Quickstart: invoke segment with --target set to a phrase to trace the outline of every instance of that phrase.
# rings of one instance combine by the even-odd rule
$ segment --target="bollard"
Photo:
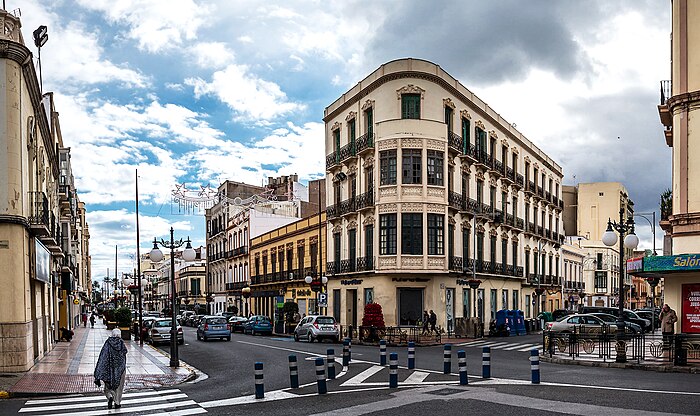
[[[389,360],[389,388],[398,388],[398,353],[391,353]]]
[[[458,361],[459,371],[460,385],[468,385],[467,365],[466,358],[466,352],[463,350],[458,350]]]
[[[336,375],[335,368],[335,364],[334,349],[330,348],[328,349],[327,350],[327,367],[328,379],[333,380],[335,379]]]
[[[290,384],[291,388],[299,388],[298,368],[297,363],[297,358],[294,354],[288,356],[289,362],[290,380]]]
[[[408,366],[407,364],[408,369],[414,369],[415,367],[415,343],[411,340],[408,344]]]
[[[451,372],[451,344],[445,344],[444,347],[444,355],[443,362],[444,366],[443,371],[444,374],[450,374]]]
[[[348,363],[352,361],[352,338],[350,337],[347,339],[348,343]]]
[[[263,362],[257,362],[254,364],[255,372],[254,370],[255,378],[255,398],[260,399],[264,398],[264,390],[263,367]]]
[[[538,349],[532,349],[530,356],[531,370],[531,374],[532,384],[540,384],[539,356],[539,352]]]
[[[319,358],[321,357],[315,359],[316,372],[317,382],[318,394],[327,394],[327,388],[325,375],[324,362],[323,358]]]
[[[490,347],[483,347],[482,352],[482,378],[490,378],[491,376],[490,361]]]
[[[343,354],[342,363],[345,368],[349,365],[349,341],[350,340],[346,339],[343,342]]]
[[[386,341],[382,339],[379,344],[380,354],[380,365],[385,367],[386,363]]]

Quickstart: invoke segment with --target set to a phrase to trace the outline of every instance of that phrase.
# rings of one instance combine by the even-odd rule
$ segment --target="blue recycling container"
[[[514,310],[515,322],[515,330],[517,335],[526,335],[527,331],[526,325],[525,323],[524,314],[522,310]]]

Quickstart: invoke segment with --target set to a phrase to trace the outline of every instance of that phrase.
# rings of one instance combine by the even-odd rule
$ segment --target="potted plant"
[[[132,317],[131,310],[126,307],[119,307],[114,312],[114,318],[118,327],[121,331],[123,341],[124,340],[131,340],[131,329]]]
[[[364,315],[362,319],[362,327],[369,327],[369,333],[365,341],[374,342],[378,342],[379,338],[378,329],[382,331],[385,327],[381,305],[374,303],[368,303],[364,309]]]
[[[114,316],[114,309],[105,309],[103,315],[103,323],[107,326],[107,330],[110,331],[116,327],[116,324]]]

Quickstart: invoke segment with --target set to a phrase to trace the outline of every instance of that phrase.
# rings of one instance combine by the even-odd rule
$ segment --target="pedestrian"
[[[664,348],[668,348],[670,345],[670,341],[675,331],[674,326],[678,319],[675,311],[670,308],[668,304],[664,304],[664,305],[660,314],[659,319],[661,323],[661,327],[663,339],[663,344]]]
[[[121,401],[126,375],[126,358],[127,350],[125,344],[121,338],[121,333],[120,329],[116,328],[112,330],[111,335],[106,341],[101,350],[94,373],[95,383],[98,387],[104,381],[104,393],[108,400],[108,409],[112,409],[114,403],[115,410],[121,408]]]
[[[422,331],[421,335],[427,335],[428,333],[429,323],[430,317],[426,309],[424,312],[422,318]]]
[[[91,328],[94,328],[95,321],[96,317],[95,319],[95,315],[94,313],[92,314],[91,315],[89,321],[90,319]]]
[[[430,316],[429,320],[430,324],[430,330],[431,334],[433,332],[437,333],[436,326],[437,318],[435,312],[432,310],[430,310]]]
[[[82,321],[85,328],[87,326],[88,316],[87,318],[87,313],[83,313],[82,316]]]

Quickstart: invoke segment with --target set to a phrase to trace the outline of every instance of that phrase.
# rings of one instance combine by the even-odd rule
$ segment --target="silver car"
[[[589,314],[575,314],[562,317],[559,321],[551,322],[547,323],[547,330],[557,333],[572,333],[575,329],[583,334],[597,334],[601,333],[605,324],[600,318]]]
[[[320,316],[312,315],[304,318],[299,322],[294,331],[294,337],[295,341],[299,341],[300,339],[304,339],[310,342],[317,340],[320,342],[324,337],[337,343],[340,338],[340,329],[338,324],[332,316]]]
[[[169,343],[170,341],[171,319],[158,319],[154,320],[150,327],[149,338],[151,344],[155,345],[159,343]],[[180,325],[177,325],[177,341],[180,346],[184,343],[184,337],[182,329]]]

